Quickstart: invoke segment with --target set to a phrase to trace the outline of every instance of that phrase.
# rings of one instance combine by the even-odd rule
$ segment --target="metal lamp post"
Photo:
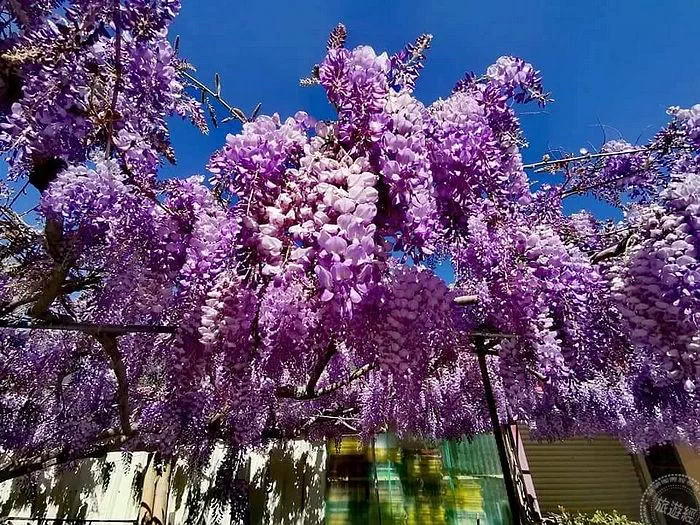
[[[521,525],[521,503],[516,490],[514,478],[502,429],[499,420],[497,406],[486,362],[486,355],[498,355],[496,351],[487,349],[486,339],[505,339],[516,337],[510,334],[492,333],[485,331],[474,331],[471,335],[474,340],[475,348],[480,370],[482,382],[484,386],[485,396],[493,432],[495,438],[507,496],[511,511],[512,523]],[[475,296],[462,296],[455,298],[454,303],[459,306],[475,305],[479,299]]]

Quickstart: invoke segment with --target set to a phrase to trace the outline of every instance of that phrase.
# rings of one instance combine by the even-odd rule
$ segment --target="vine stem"
[[[574,186],[568,190],[560,192],[560,197],[563,199],[571,196],[576,195],[584,194],[592,190],[599,188],[604,187],[611,183],[616,182],[620,182],[630,177],[629,173],[619,177],[616,177],[588,185]]]
[[[588,160],[615,156],[627,154],[641,153],[645,152],[654,151],[653,149],[645,147],[622,151],[597,153],[592,154],[590,153],[573,157],[549,160],[523,165],[523,169],[536,169],[548,166],[555,165],[584,160]]]
[[[182,71],[181,74],[197,88],[206,93],[222,105],[231,115],[235,119],[244,124],[248,122],[248,119],[241,109],[232,106],[222,98],[220,94],[214,91],[187,71]]]

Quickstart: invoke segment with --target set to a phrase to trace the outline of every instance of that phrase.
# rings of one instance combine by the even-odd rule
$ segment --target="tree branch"
[[[94,337],[100,344],[109,358],[117,383],[117,399],[119,410],[119,418],[122,431],[125,436],[130,436],[133,432],[130,419],[131,412],[130,408],[129,399],[127,371],[120,353],[115,335],[96,334]]]
[[[318,398],[336,391],[348,385],[355,380],[365,375],[378,366],[374,362],[363,366],[351,372],[347,378],[337,381],[317,390],[313,390],[309,391],[308,388],[287,385],[278,388],[276,394],[277,398],[300,400],[309,400]]]
[[[355,380],[365,375],[378,366],[375,362],[370,364],[367,364],[355,370],[345,379],[330,384],[316,391],[316,396],[318,397],[338,390],[348,385]]]
[[[46,281],[42,284],[40,293],[34,305],[30,308],[29,313],[32,317],[40,318],[45,316],[54,300],[60,295],[72,263],[67,258],[55,267]]]
[[[592,154],[590,153],[583,155],[550,160],[544,160],[539,162],[523,165],[523,169],[536,169],[549,166],[563,165],[571,162],[582,161],[628,154],[640,153],[644,152],[653,151],[649,148],[644,147],[622,151],[597,153]]]
[[[316,362],[310,374],[309,380],[305,386],[288,385],[277,388],[277,396],[282,398],[303,399],[313,399],[319,396],[315,391],[318,381],[325,370],[328,364],[337,351],[337,346],[335,341],[331,340],[323,353]]]
[[[17,18],[18,21],[25,27],[29,26],[30,22],[28,17],[22,6],[18,0],[9,0],[9,2],[11,9]]]
[[[592,184],[586,185],[575,186],[568,190],[560,192],[560,197],[563,199],[577,194],[581,195],[589,192],[598,188],[609,186],[612,183],[620,182],[626,179],[633,177],[630,173],[622,176],[612,178],[597,182]]]
[[[331,340],[328,345],[324,353],[319,358],[311,372],[311,374],[305,390],[307,395],[311,396],[314,395],[317,383],[330,361],[337,351],[337,346],[335,341]]]
[[[518,335],[514,334],[486,331],[476,330],[469,333],[469,336],[473,338],[500,339],[517,339]]]
[[[30,252],[32,248],[37,246],[41,240],[41,235],[39,231],[26,223],[18,213],[6,206],[0,206],[0,214],[3,218],[0,222],[0,238],[5,242],[0,248],[0,261],[4,262],[5,259],[12,258],[21,264],[26,264],[27,252]]]
[[[458,306],[462,306],[473,305],[478,303],[478,295],[467,295],[454,298],[454,303]]]
[[[10,479],[42,470],[58,465],[78,460],[104,456],[107,453],[119,450],[128,441],[137,434],[133,433],[128,436],[122,435],[118,435],[110,437],[110,441],[97,447],[85,452],[71,452],[68,448],[59,449],[55,449],[50,452],[22,461],[11,463],[0,469],[0,482],[6,481]]]
[[[64,295],[83,290],[87,287],[98,282],[97,278],[91,277],[87,277],[83,279],[66,280],[58,295]],[[41,297],[42,292],[37,292],[33,294],[4,305],[0,305],[0,315],[4,315],[9,313],[19,307],[37,300]]]
[[[594,254],[591,258],[591,261],[595,264],[624,254],[632,242],[633,234],[631,231],[617,244]]]

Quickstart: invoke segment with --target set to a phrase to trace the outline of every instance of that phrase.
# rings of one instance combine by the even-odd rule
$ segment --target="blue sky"
[[[665,109],[670,105],[688,106],[700,101],[700,59],[697,21],[700,17],[700,4],[697,0],[519,1],[429,1],[380,2],[367,0],[235,2],[224,0],[184,0],[184,7],[171,32],[181,36],[181,51],[198,69],[197,75],[211,84],[215,72],[222,74],[224,98],[249,111],[260,101],[264,113],[278,112],[284,117],[302,109],[320,118],[333,117],[321,88],[299,88],[298,82],[322,56],[328,32],[339,21],[349,28],[349,45],[369,44],[378,50],[395,51],[424,31],[435,35],[428,62],[415,92],[425,103],[449,94],[453,84],[467,71],[481,72],[502,54],[513,54],[532,62],[542,73],[545,87],[556,100],[542,112],[535,105],[521,108],[522,122],[531,147],[524,151],[525,161],[537,161],[550,147],[576,151],[583,147],[593,150],[602,143],[601,123],[609,140],[621,134],[631,142],[648,137],[666,122]],[[238,125],[228,124],[204,138],[183,122],[173,122],[173,140],[180,164],[167,170],[167,174],[183,176],[202,172],[210,153],[224,143],[226,133],[238,131]],[[607,206],[584,200],[568,203],[571,211],[586,206],[605,218],[614,214]]]
[[[249,111],[260,101],[264,113],[277,112],[285,118],[302,109],[321,119],[334,117],[321,88],[300,88],[297,82],[322,58],[328,33],[336,23],[343,22],[349,30],[349,45],[369,44],[379,51],[393,52],[425,31],[435,35],[425,69],[415,92],[426,104],[441,96],[448,96],[455,82],[467,71],[479,73],[503,54],[512,54],[530,61],[542,72],[545,87],[556,101],[542,110],[532,105],[520,108],[521,120],[531,146],[522,153],[526,161],[536,161],[551,148],[577,152],[582,147],[593,150],[602,143],[604,129],[607,139],[623,136],[631,142],[648,138],[667,121],[666,108],[671,105],[687,107],[700,101],[700,60],[698,30],[699,0],[509,0],[478,2],[470,0],[385,2],[365,0],[243,1],[217,0],[183,0],[184,6],[170,33],[181,37],[181,53],[198,68],[197,76],[211,85],[216,71],[223,78],[223,95],[231,103]],[[170,123],[179,165],[164,168],[163,176],[183,176],[206,173],[204,167],[211,153],[223,144],[227,133],[236,133],[241,126],[229,123],[205,136],[178,118]],[[585,207],[601,217],[619,217],[614,209],[586,197],[566,203],[569,213]],[[35,192],[19,200],[19,204],[35,201]]]

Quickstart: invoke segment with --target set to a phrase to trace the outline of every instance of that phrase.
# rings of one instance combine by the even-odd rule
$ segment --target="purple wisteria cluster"
[[[614,294],[618,309],[624,318],[624,329],[631,342],[637,387],[644,389],[644,400],[649,404],[649,396],[672,399],[679,409],[665,411],[662,416],[677,435],[676,439],[697,440],[697,426],[687,429],[682,423],[683,417],[695,418],[700,412],[697,394],[700,389],[700,335],[697,328],[700,320],[700,267],[697,260],[700,249],[700,178],[697,173],[677,173],[662,194],[659,204],[643,211],[639,243],[631,249],[627,263],[610,269]],[[654,428],[654,436],[657,440],[661,432]],[[644,408],[650,412],[653,406]]]
[[[13,177],[26,177],[40,192],[41,224],[31,225],[6,205],[1,210],[0,321],[12,327],[0,329],[0,450],[12,459],[0,468],[0,479],[42,468],[44,462],[124,449],[204,457],[219,439],[243,448],[271,438],[336,437],[352,431],[366,438],[383,431],[430,438],[461,437],[490,429],[474,350],[476,339],[490,332],[490,368],[503,421],[516,419],[546,438],[608,431],[638,449],[672,439],[700,446],[700,172],[697,107],[671,110],[673,120],[647,145],[608,141],[599,151],[523,165],[524,142],[516,105],[549,100],[535,67],[516,57],[502,57],[482,75],[467,74],[445,98],[425,105],[413,93],[432,38],[425,34],[393,56],[365,46],[346,48],[344,27],[334,29],[325,57],[305,84],[319,84],[338,113],[334,121],[318,121],[303,111],[285,119],[276,114],[246,121],[209,160],[209,176],[157,181],[158,165],[173,157],[167,125],[169,115],[191,115],[203,128],[199,105],[187,93],[182,74],[188,67],[166,40],[168,25],[179,9],[178,2],[73,2],[63,11],[19,1],[0,5],[16,19],[0,49],[1,141]],[[564,202],[572,195],[594,195],[622,208],[625,218],[618,224],[603,223],[587,212],[565,215]],[[529,169],[562,176],[535,187],[527,176]],[[455,281],[448,284],[435,273],[436,264],[451,265]]]
[[[125,169],[144,185],[153,178],[163,157],[174,162],[166,118],[175,114],[190,118],[203,125],[200,104],[185,93],[179,69],[182,65],[167,39],[167,27],[179,10],[179,1],[152,2],[148,1],[119,2],[91,0],[70,2],[61,16],[52,15],[52,2],[9,2],[8,8],[21,22],[23,30],[4,39],[0,71],[4,83],[13,86],[0,106],[6,109],[0,134],[0,147],[9,153],[7,158],[12,176],[27,174],[37,187],[44,188],[68,164],[85,162],[93,150],[116,149]]]
[[[669,113],[674,116],[681,123],[683,130],[691,142],[696,146],[700,143],[700,104],[697,104],[688,109],[681,109],[677,107],[670,108]]]

